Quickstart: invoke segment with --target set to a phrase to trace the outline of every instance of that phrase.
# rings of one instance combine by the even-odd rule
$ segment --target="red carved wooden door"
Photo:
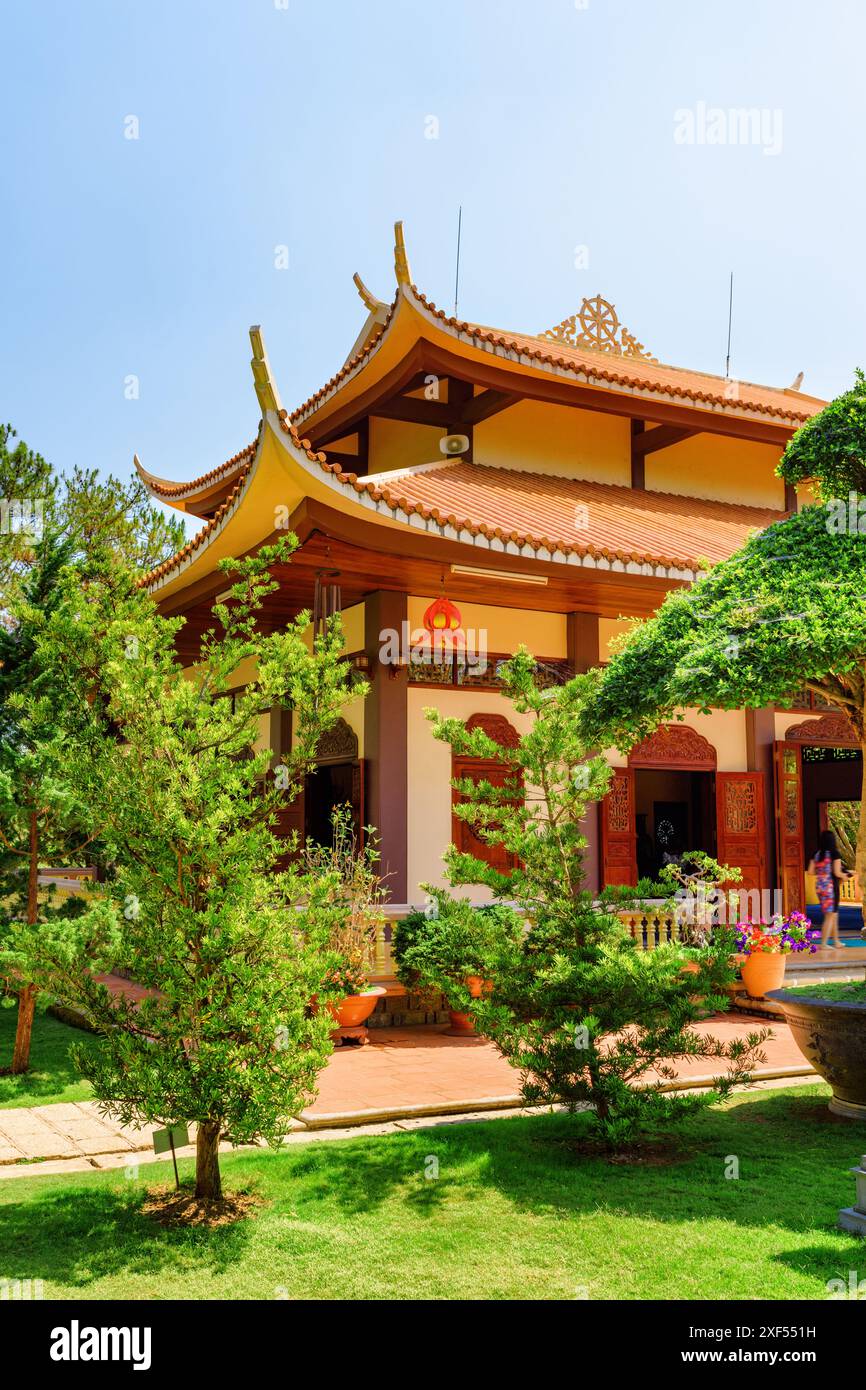
[[[805,909],[805,854],[802,805],[802,745],[792,741],[777,741],[774,747],[776,845],[778,876],[782,890],[785,912]]]
[[[495,868],[498,872],[507,873],[517,867],[518,857],[508,852],[502,844],[490,843],[481,838],[476,827],[454,814],[452,820],[452,840],[460,852],[469,854]],[[510,776],[509,769],[500,762],[469,757],[454,757],[452,763],[452,773],[454,780],[467,779],[475,783],[484,781],[495,787],[503,787]],[[452,805],[458,805],[463,799],[455,789],[452,796]]]
[[[608,791],[602,802],[601,812],[602,883],[606,886],[623,885],[634,886],[637,881],[636,827],[634,805],[634,771],[630,768],[615,768]]]
[[[770,887],[767,880],[767,852],[765,826],[765,794],[763,773],[755,771],[742,772],[718,772],[716,777],[717,829],[717,856],[720,862],[740,869],[742,873],[741,888],[748,890],[762,890]]]
[[[488,843],[479,836],[475,827],[453,813],[452,818],[452,839],[458,850],[472,855],[503,873],[509,872],[518,866],[517,855],[509,853],[502,844]],[[504,786],[513,775],[507,763],[495,759],[452,755],[452,782],[467,779],[475,783],[485,781],[495,787]],[[506,749],[515,749],[519,741],[517,731],[503,715],[483,713],[472,714],[465,725],[469,731],[480,728],[492,739]],[[452,791],[452,805],[457,807],[463,799],[455,787]]]

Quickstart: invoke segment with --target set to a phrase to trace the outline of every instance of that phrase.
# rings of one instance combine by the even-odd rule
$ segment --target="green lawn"
[[[69,1057],[69,1048],[74,1043],[92,1046],[95,1040],[92,1034],[69,1026],[46,1013],[47,999],[37,1000],[37,1011],[33,1029],[30,1071],[21,1076],[0,1075],[0,1109],[88,1099],[92,1094],[90,1085],[79,1077]],[[8,1067],[11,1063],[17,1016],[17,1007],[10,1008],[0,1007],[0,1066]]]
[[[230,1156],[223,1162],[227,1188],[253,1185],[267,1202],[255,1217],[211,1232],[157,1228],[139,1209],[147,1186],[170,1177],[144,1165],[132,1181],[117,1173],[0,1182],[0,1274],[9,1279],[43,1279],[45,1298],[199,1299],[614,1298],[825,1299],[827,1280],[866,1270],[866,1246],[834,1228],[838,1209],[851,1203],[855,1188],[848,1170],[866,1148],[866,1126],[832,1118],[826,1108],[828,1089],[818,1084],[736,1097],[729,1107],[688,1122],[676,1163],[614,1164],[573,1151],[586,1119],[556,1115],[464,1124],[337,1142],[312,1142],[279,1154],[262,1152]],[[733,1157],[739,1161],[739,1179],[725,1178]],[[436,1159],[439,1177],[426,1178]]]
[[[788,992],[797,995],[853,1003],[866,1003],[866,981],[850,981],[835,983],[821,983],[793,988]]]

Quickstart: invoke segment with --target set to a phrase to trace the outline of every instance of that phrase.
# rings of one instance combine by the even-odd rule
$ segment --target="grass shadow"
[[[244,1220],[214,1229],[161,1226],[141,1209],[148,1198],[147,1186],[75,1185],[51,1181],[40,1194],[37,1207],[30,1201],[4,1203],[0,1223],[0,1270],[5,1279],[37,1279],[86,1287],[114,1275],[153,1274],[169,1266],[174,1272],[184,1263],[219,1274],[241,1259],[250,1235],[250,1221]],[[50,1241],[45,1239],[46,1229],[51,1231]]]
[[[826,1108],[826,1099],[817,1086],[783,1094],[763,1092],[697,1116],[671,1132],[671,1143],[649,1144],[645,1156],[632,1153],[624,1163],[586,1149],[587,1117],[556,1114],[463,1124],[452,1123],[375,1140],[367,1138],[311,1145],[274,1160],[288,1163],[284,1180],[301,1185],[307,1200],[331,1201],[350,1215],[372,1211],[397,1195],[415,1210],[432,1213],[453,1197],[470,1200],[474,1190],[493,1187],[518,1211],[574,1217],[601,1210],[665,1222],[700,1221],[712,1216],[748,1228],[766,1222],[799,1233],[835,1225],[837,1208],[852,1201],[853,1185],[848,1170],[866,1148],[866,1126],[849,1120],[839,1124]]]

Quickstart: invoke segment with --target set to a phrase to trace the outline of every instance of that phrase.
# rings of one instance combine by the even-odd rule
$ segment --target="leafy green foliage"
[[[6,509],[0,537],[0,942],[9,922],[25,915],[33,924],[40,915],[65,918],[74,907],[56,906],[38,891],[38,869],[48,864],[75,863],[92,840],[85,830],[77,786],[68,776],[65,743],[46,694],[50,673],[41,668],[36,652],[37,635],[56,607],[63,568],[73,563],[84,576],[106,555],[125,566],[153,565],[177,549],[183,538],[182,522],[166,520],[137,479],[126,486],[113,477],[99,479],[95,471],[76,467],[69,476],[58,475],[44,458],[16,438],[11,426],[0,426],[0,502]],[[30,980],[19,972],[12,980],[21,990],[12,1070],[20,1073],[28,1064],[34,997]]]
[[[861,369],[856,369],[854,387],[839,396],[800,428],[789,443],[776,470],[788,483],[815,482],[821,499],[847,498],[851,491],[860,494],[866,491],[866,377]]]
[[[484,734],[432,713],[434,732],[458,753],[500,758],[508,772],[503,785],[459,783],[466,802],[456,810],[490,843],[503,843],[517,859],[517,867],[504,874],[452,847],[445,859],[451,885],[487,884],[500,902],[516,907],[490,931],[481,910],[432,888],[439,916],[411,924],[414,940],[403,955],[402,969],[415,970],[424,982],[451,995],[464,977],[469,959],[489,987],[475,1000],[464,990],[459,1006],[470,1010],[475,1025],[522,1074],[522,1092],[527,1104],[552,1103],[591,1108],[595,1129],[612,1149],[626,1145],[642,1131],[718,1101],[747,1078],[767,1032],[725,1044],[695,1026],[705,1011],[727,1008],[723,987],[732,980],[732,933],[719,929],[710,944],[694,949],[668,947],[638,952],[615,912],[635,899],[627,890],[608,890],[597,899],[582,887],[583,819],[591,802],[603,795],[611,772],[602,758],[589,756],[579,729],[592,678],[580,677],[559,688],[538,689],[530,655],[522,649],[503,669],[505,693],[531,724],[515,749],[502,749]],[[674,1078],[676,1062],[701,1058],[720,1070],[713,1088],[674,1096],[662,1088]]]
[[[363,845],[358,842],[353,823],[352,808],[348,805],[334,807],[331,818],[332,828],[331,844],[324,846],[308,843],[303,852],[303,870],[306,880],[315,887],[316,913],[325,935],[329,955],[323,978],[343,997],[358,994],[367,987],[374,962],[378,932],[385,920],[382,908],[386,890],[378,873],[379,855],[373,827],[366,827]]]
[[[107,561],[83,579],[74,569],[64,572],[59,600],[37,642],[38,658],[48,675],[52,712],[66,741],[66,771],[84,806],[90,831],[100,836],[115,870],[102,899],[72,924],[19,924],[7,962],[80,1010],[104,1034],[100,1045],[79,1060],[100,1101],[123,1119],[165,1124],[191,1120],[199,1123],[200,1196],[219,1195],[218,1138],[277,1140],[309,1096],[329,1050],[330,1015],[310,1001],[329,997],[322,980],[328,956],[328,882],[293,867],[279,874],[274,867],[288,846],[274,835],[277,814],[297,793],[323,734],[351,695],[338,618],[309,650],[305,637],[310,615],[303,613],[280,630],[262,637],[256,623],[263,600],[275,587],[267,567],[288,557],[294,538],[239,563],[223,562],[229,594],[214,606],[215,625],[205,634],[196,670],[185,673],[175,658],[174,637],[183,620],[163,618],[126,572]],[[293,747],[275,751],[258,746],[260,719],[276,704],[293,708]],[[96,977],[108,972],[125,974],[149,993],[140,1001],[114,996]],[[233,691],[239,666],[254,659],[257,675],[242,691]]]
[[[451,1003],[462,1008],[469,997],[467,977],[483,977],[492,955],[504,936],[521,937],[523,929],[522,919],[507,904],[495,903],[477,908],[464,899],[451,900],[439,890],[431,888],[431,909],[430,913],[414,912],[395,925],[392,941],[392,951],[399,979],[410,990],[435,988],[445,994]]]
[[[615,746],[626,750],[684,707],[737,709],[783,703],[805,685],[843,709],[860,735],[864,726],[864,663],[866,659],[866,546],[859,535],[832,531],[824,507],[809,507],[750,538],[739,552],[716,566],[689,588],[670,592],[655,616],[635,626],[625,637],[610,663],[596,675],[597,684],[581,717],[584,736],[597,746]]]

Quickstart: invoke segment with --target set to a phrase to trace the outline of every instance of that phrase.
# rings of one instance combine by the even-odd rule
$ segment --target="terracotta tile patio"
[[[518,1093],[519,1077],[488,1042],[448,1038],[441,1027],[371,1029],[371,1041],[366,1047],[338,1047],[319,1079],[319,1096],[308,1112],[313,1117],[330,1113],[424,1105],[439,1102],[511,1097]],[[785,1024],[773,1021],[773,1038],[763,1047],[768,1061],[758,1069],[762,1072],[807,1065]],[[698,1025],[699,1031],[711,1033],[725,1042],[761,1028],[760,1019],[717,1016]],[[706,1060],[681,1064],[677,1074],[686,1079],[710,1074],[714,1069]]]

